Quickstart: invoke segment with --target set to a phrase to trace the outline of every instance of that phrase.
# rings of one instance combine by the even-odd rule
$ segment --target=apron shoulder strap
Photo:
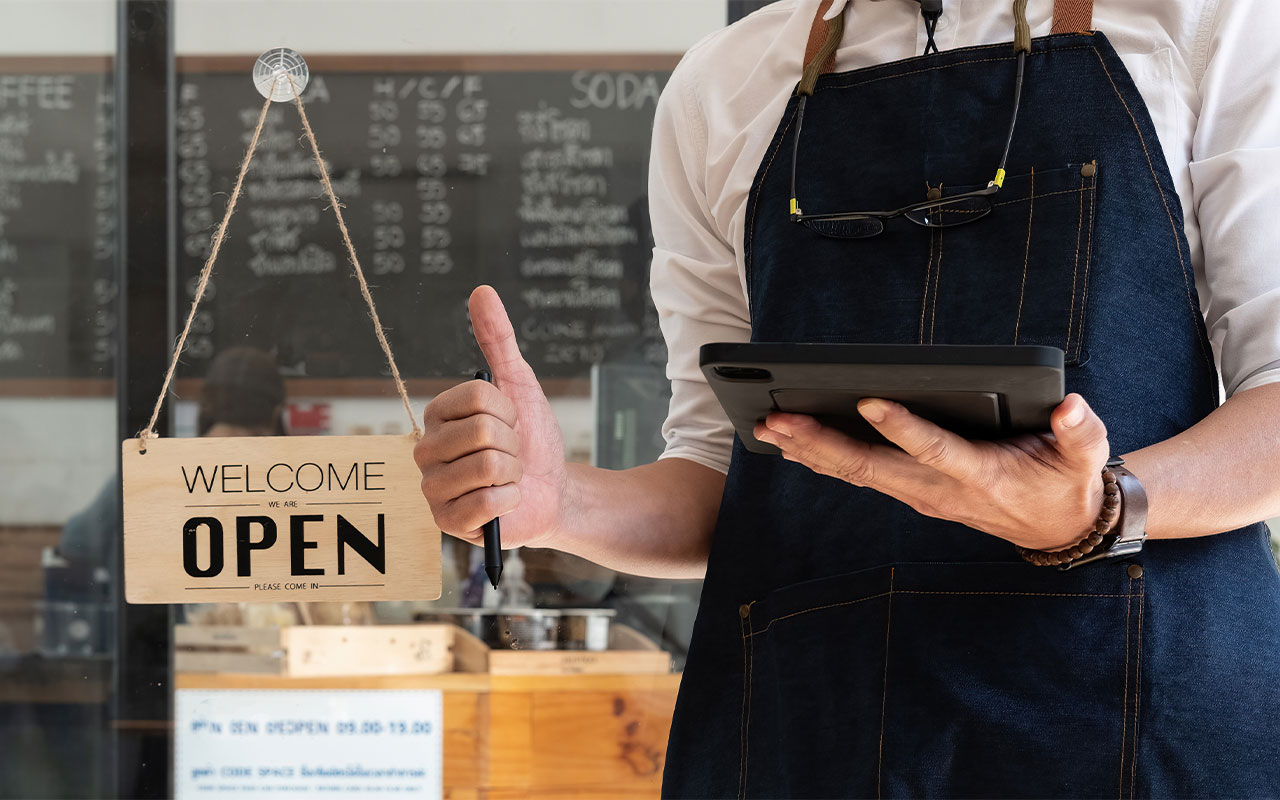
[[[811,26],[804,57],[802,78],[797,88],[797,94],[812,95],[818,77],[834,70],[835,55],[843,35],[845,14],[840,14],[830,20],[823,19],[834,0],[821,0]],[[1054,0],[1052,33],[1086,32],[1092,29],[1093,0]],[[1025,25],[1025,8],[1027,0],[1015,0],[1015,17],[1021,25]],[[1029,33],[1020,26],[1015,35],[1021,50],[1029,49]]]
[[[1052,33],[1082,33],[1092,30],[1093,0],[1055,0],[1053,18]]]
[[[845,13],[841,13],[831,20],[825,20],[824,16],[831,7],[833,0],[821,0],[811,26],[804,57],[802,78],[797,89],[797,94],[811,95],[819,75],[834,71],[835,55],[843,35]]]

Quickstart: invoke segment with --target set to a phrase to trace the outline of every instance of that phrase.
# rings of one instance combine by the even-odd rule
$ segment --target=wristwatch
[[[1108,461],[1107,466],[1116,477],[1121,497],[1119,517],[1101,543],[1089,554],[1060,566],[1059,570],[1063,571],[1094,562],[1132,556],[1140,552],[1147,538],[1146,527],[1148,499],[1142,484],[1124,465],[1123,459],[1116,457]]]

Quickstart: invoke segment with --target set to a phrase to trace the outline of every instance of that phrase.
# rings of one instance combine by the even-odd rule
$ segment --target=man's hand
[[[434,398],[424,411],[424,435],[413,451],[422,475],[422,490],[442,531],[477,543],[482,538],[480,527],[494,517],[502,516],[503,546],[546,545],[560,523],[567,480],[562,434],[534,372],[520,354],[511,323],[497,294],[490,286],[480,286],[470,296],[469,309],[474,335],[492,371],[494,384],[476,380],[457,385]]]
[[[809,416],[781,413],[772,414],[754,430],[757,438],[780,448],[784,458],[855,485],[869,487],[900,500],[922,514],[961,523],[1028,548],[1053,550],[1070,546],[1086,535],[1098,517],[1103,500],[1101,471],[1110,454],[1105,425],[1079,394],[1070,394],[1051,416],[1052,435],[1030,435],[997,442],[970,441],[912,414],[895,402],[868,399],[860,402],[857,410],[887,439],[902,448],[864,443],[824,426]]]

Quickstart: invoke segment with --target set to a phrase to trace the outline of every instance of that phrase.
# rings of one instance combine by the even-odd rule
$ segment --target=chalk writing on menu
[[[0,63],[0,378],[108,377],[112,374],[117,322],[115,273],[117,217],[113,92],[106,72],[52,73],[6,72]]]
[[[665,353],[647,288],[651,248],[645,183],[654,108],[668,71],[612,71],[336,72],[317,64],[303,97],[400,368],[410,378],[465,376],[482,363],[469,331],[464,298],[477,283],[492,283],[502,293],[528,360],[543,377],[586,377],[592,364],[609,361],[664,363]],[[387,374],[331,214],[325,207],[294,108],[280,103],[272,109],[180,373],[198,378],[218,349],[246,343],[274,352],[286,375],[369,378]],[[182,72],[179,83],[176,142],[180,233],[179,272],[188,301],[260,108],[241,73]]]

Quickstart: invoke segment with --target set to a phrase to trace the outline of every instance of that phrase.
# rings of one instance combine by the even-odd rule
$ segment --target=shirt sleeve
[[[718,229],[706,193],[706,124],[696,100],[694,69],[687,57],[673,73],[658,102],[655,117],[649,173],[649,202],[655,246],[651,271],[651,291],[668,351],[667,376],[672,384],[672,399],[663,431],[666,446],[662,458],[681,457],[726,473],[729,466],[734,430],[698,367],[700,345],[718,341],[747,341],[750,336],[749,314],[734,249]]]
[[[1228,395],[1280,380],[1280,229],[1275,216],[1280,204],[1280,95],[1275,82],[1280,70],[1280,3],[1276,0],[1221,0],[1207,35],[1204,72],[1199,84],[1201,103],[1190,163],[1194,207],[1202,235],[1206,292],[1202,300],[1210,338],[1219,358],[1223,383]]]

